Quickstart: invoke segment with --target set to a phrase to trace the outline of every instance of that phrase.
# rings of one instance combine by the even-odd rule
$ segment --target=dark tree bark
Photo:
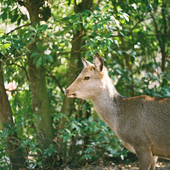
[[[2,67],[2,63],[0,60],[0,120],[2,129],[3,131],[6,127],[2,125],[5,123],[9,124],[12,129],[14,126],[14,124],[12,116],[12,112],[10,104],[8,99],[4,85],[3,72]],[[12,165],[12,169],[14,170],[18,170],[20,168],[24,167],[26,160],[23,155],[22,151],[18,144],[18,142],[17,133],[15,132],[14,134],[8,135],[7,140],[7,151]]]
[[[159,23],[158,23],[156,18],[155,18],[154,14],[151,13],[150,15],[153,21],[154,28],[155,30],[155,36],[157,39],[161,54],[161,68],[162,72],[165,72],[165,67],[166,59],[168,52],[168,48],[167,50],[166,45],[168,41],[168,29],[166,15],[167,6],[166,8],[167,3],[166,0],[163,0],[162,3],[161,11],[162,17],[161,15],[162,19],[162,27],[158,26],[161,24]],[[166,85],[166,80],[163,78],[161,86],[164,87],[162,86]]]
[[[73,82],[78,75],[82,69],[81,57],[81,53],[82,39],[85,34],[84,31],[85,31],[83,27],[81,27],[81,31],[77,31],[77,32],[73,34],[72,44],[71,55],[69,65],[69,69],[67,83],[67,87]],[[75,107],[74,105],[75,99],[72,99],[65,97],[63,103],[62,107],[61,112],[66,114],[67,116],[71,116],[74,110],[75,112]],[[85,10],[92,10],[93,8],[93,0],[84,0],[80,3],[77,6],[77,4],[76,0],[74,2],[74,10],[76,14]],[[63,157],[66,157],[66,151],[65,149],[66,145],[62,144],[62,142],[61,140],[59,146],[58,151],[63,153],[61,154],[65,156]],[[63,129],[64,120],[61,121],[61,126],[59,130]],[[77,141],[73,139],[72,140],[73,142],[72,147],[74,147],[74,141]],[[75,60],[79,60],[78,61],[75,65]],[[71,148],[70,150],[72,150]]]
[[[47,92],[46,85],[46,77],[45,79],[46,72],[45,68],[41,66],[37,69],[35,64],[33,64],[33,59],[35,58],[30,58],[31,54],[33,50],[36,46],[36,42],[29,46],[29,48],[31,52],[28,56],[28,65],[29,81],[31,89],[32,105],[32,107],[36,115],[41,117],[41,120],[37,119],[36,122],[37,131],[39,140],[41,140],[41,141],[45,147],[47,147],[51,144],[53,143],[54,136],[52,122],[52,117],[50,107],[49,97]],[[40,23],[40,17],[39,19],[40,11],[40,7],[42,7],[44,1],[34,0],[29,0],[25,1],[25,6],[26,6],[30,16],[31,24],[33,27],[35,23]]]
[[[67,83],[67,87],[73,82],[78,75],[82,69],[81,58],[81,53],[82,39],[85,34],[84,35],[84,30],[82,26],[81,31],[77,31],[77,32],[73,34],[72,44],[71,55],[69,65],[69,69]],[[93,0],[88,0],[90,1],[83,0],[80,4],[76,5],[76,0],[74,2],[74,9],[75,13],[78,13],[88,9],[89,10],[91,10],[93,7]],[[70,115],[74,109],[74,103],[75,99],[70,99],[66,97],[64,99],[63,105],[61,111],[62,112],[68,114],[66,115]],[[76,64],[75,65],[75,60],[78,60],[78,63]]]
[[[161,10],[163,22],[163,30],[162,43],[161,48],[162,60],[162,64],[161,68],[164,73],[165,69],[165,62],[167,55],[166,47],[165,47],[167,42],[167,38],[165,37],[168,37],[168,33],[167,35],[168,30],[166,18],[166,9],[167,11],[166,6],[166,0],[163,0],[162,3],[162,8]],[[164,86],[164,81],[163,84]]]

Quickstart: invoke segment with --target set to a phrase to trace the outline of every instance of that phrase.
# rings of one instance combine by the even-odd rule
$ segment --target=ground
[[[138,163],[136,162],[127,164],[123,164],[123,163],[117,165],[111,162],[108,162],[108,166],[104,165],[103,164],[102,160],[98,162],[98,165],[95,164],[97,163],[90,165],[86,164],[84,167],[79,168],[75,168],[71,169],[67,167],[63,170],[139,170],[138,165]],[[155,170],[170,170],[170,162],[165,161],[161,161],[157,163]]]

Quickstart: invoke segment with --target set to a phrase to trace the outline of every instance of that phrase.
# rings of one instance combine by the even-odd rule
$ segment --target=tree
[[[0,113],[1,121],[0,119],[2,130],[6,132],[5,139],[6,137],[5,143],[7,148],[7,152],[9,156],[13,169],[13,170],[17,170],[22,167],[25,166],[26,162],[26,161],[23,154],[22,149],[19,144],[19,140],[17,136],[17,132],[14,126],[14,124],[12,116],[12,111],[8,99],[4,85],[3,73],[2,66],[2,62],[0,62]],[[1,54],[1,58],[3,57]]]
[[[43,41],[38,41],[38,37],[37,36],[35,42],[31,43],[29,46],[29,51],[31,51],[27,54],[28,58],[28,63],[29,83],[31,88],[32,96],[32,103],[33,109],[37,116],[40,116],[40,119],[37,119],[36,124],[38,133],[38,137],[45,146],[46,148],[51,144],[53,143],[54,136],[52,124],[52,115],[51,115],[49,99],[46,87],[46,82],[45,77],[46,71],[44,67],[41,65],[38,69],[34,63],[34,58],[31,57],[33,50],[36,46],[38,46],[40,53],[44,54],[43,44],[42,46]],[[39,26],[40,19],[39,15],[41,14],[42,16],[41,20],[45,20],[49,18],[50,16],[50,11],[49,13],[45,13],[45,9],[47,8],[48,10],[48,7],[43,7],[45,3],[45,1],[41,1],[41,2],[37,1],[33,0],[35,1],[24,1],[24,4],[28,11],[30,16],[31,24],[34,28],[36,22]],[[43,61],[43,56],[39,58],[39,59],[40,64],[42,59]],[[40,8],[44,8],[41,11]]]
[[[85,30],[82,25],[81,20],[82,19],[80,15],[83,11],[87,10],[91,11],[93,8],[93,1],[91,0],[88,1],[84,0],[80,3],[78,5],[76,1],[74,1],[74,11],[77,16],[75,14],[75,19],[72,21],[71,21],[74,25],[76,20],[78,21],[76,22],[77,26],[76,26],[75,30],[73,30],[72,46],[71,50],[71,54],[69,64],[69,69],[67,83],[66,85],[69,86],[73,80],[77,77],[80,72],[82,65],[81,61],[82,43],[82,39],[85,35]],[[71,116],[74,111],[75,111],[75,107],[74,105],[75,99],[70,99],[65,97],[63,102],[63,106],[62,107],[61,112],[66,114],[67,116]],[[72,148],[73,152],[75,152],[74,145],[76,145],[76,140],[75,138],[73,142],[72,140]],[[64,149],[63,151],[66,153],[66,152]],[[77,20],[78,18],[80,20]]]
[[[0,59],[2,69],[0,77],[1,83],[0,99],[6,104],[0,103],[1,108],[6,105],[7,112],[0,111],[1,128],[0,135],[2,139],[0,142],[0,159],[4,161],[1,166],[9,168],[13,162],[14,154],[16,159],[21,157],[19,164],[24,164],[26,158],[27,168],[31,168],[40,166],[44,168],[54,169],[58,166],[63,167],[68,165],[76,166],[90,160],[96,160],[107,153],[119,158],[126,155],[127,151],[123,149],[121,143],[113,133],[97,116],[90,101],[84,101],[77,99],[69,99],[64,96],[64,89],[68,87],[74,80],[82,69],[81,56],[91,61],[95,52],[100,52],[119,93],[126,96],[131,96],[145,94],[152,96],[160,96],[169,97],[170,92],[169,85],[169,36],[169,29],[168,24],[170,16],[168,12],[170,5],[166,0],[156,1],[148,0],[144,2],[142,0],[132,1],[130,0],[125,2],[116,0],[108,1],[104,0],[88,1],[64,0],[51,2],[47,1],[28,0],[24,1],[8,1],[0,0],[2,12],[0,15],[3,26],[7,23],[11,23],[13,27],[9,32],[5,32],[5,28],[0,29],[0,48],[2,56]],[[16,84],[16,89],[11,90],[7,98],[3,84],[8,84],[13,82]],[[6,137],[14,138],[13,142],[6,146]],[[14,152],[9,152],[10,145],[19,148]],[[6,157],[11,159],[11,164],[4,160]],[[7,119],[8,112],[11,119]]]

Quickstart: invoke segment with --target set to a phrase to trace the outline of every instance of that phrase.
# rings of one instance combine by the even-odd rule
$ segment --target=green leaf
[[[48,151],[47,150],[47,149],[43,151],[43,154],[46,155]]]
[[[117,40],[113,40],[113,44],[114,42],[119,48],[119,44]]]
[[[46,51],[48,49],[49,45],[48,43],[47,45],[43,46],[43,51]]]
[[[70,135],[71,133],[69,129],[65,129],[65,131],[69,133]]]
[[[51,156],[52,154],[52,150],[49,150],[48,152],[48,156]]]
[[[36,63],[36,67],[39,68],[41,66],[42,62],[42,57],[39,57],[37,62]]]
[[[140,66],[138,62],[134,61],[136,62],[134,62],[137,67],[139,67]]]
[[[68,6],[70,6],[71,2],[71,0],[66,0]]]
[[[93,121],[93,117],[91,115],[88,120],[90,121],[88,122],[92,122]]]
[[[99,7],[97,6],[96,5],[94,9],[98,11],[101,11]]]
[[[49,62],[53,62],[53,57],[49,55],[45,55],[45,57]]]
[[[81,24],[77,24],[77,30],[81,31]]]
[[[42,28],[43,32],[45,32],[48,27],[48,25],[44,24],[39,27]]]
[[[41,56],[37,56],[39,57],[35,57],[34,61],[33,59],[33,64],[34,64],[38,61]]]
[[[66,136],[64,136],[63,141],[64,142],[68,141],[70,138],[70,136],[68,135]]]
[[[44,54],[42,57],[42,65],[45,66],[46,62],[46,58]]]
[[[127,13],[123,13],[123,18],[124,16],[125,20],[129,22],[128,14]]]
[[[39,33],[36,35],[40,38],[38,39],[42,39],[42,35],[43,34]]]
[[[74,31],[76,31],[77,27],[77,24],[73,24],[72,26]]]
[[[34,53],[30,56],[31,58],[40,56],[40,53]]]
[[[78,63],[78,59],[75,59],[74,62],[76,65]]]
[[[32,31],[37,32],[37,30],[32,26],[31,26],[28,28]]]
[[[87,160],[92,158],[92,155],[90,154],[86,154],[81,158],[85,158]]]
[[[38,29],[39,25],[38,22],[35,22],[34,24],[36,29]]]
[[[106,12],[108,10],[109,6],[108,4],[107,7],[106,5],[103,9],[103,12]]]
[[[69,17],[66,17],[62,18],[62,21],[67,21],[71,18]]]
[[[7,43],[3,45],[2,45],[1,49],[4,50],[8,49],[11,45],[12,44]]]
[[[11,125],[7,123],[4,123],[3,126],[7,128],[11,128]]]
[[[7,14],[8,13],[4,12],[3,13],[1,16],[2,19],[5,20],[7,19]]]
[[[96,36],[95,39],[99,41],[103,40],[102,39],[100,36]]]
[[[38,48],[42,53],[43,51],[42,42],[38,42],[40,41],[36,42]]]
[[[120,24],[118,20],[114,18],[114,20],[116,24],[119,29],[123,29],[122,28],[120,25]]]
[[[42,154],[42,149],[37,147],[36,150],[40,153]]]
[[[104,37],[109,37],[109,38],[113,36],[113,33],[108,33],[104,35],[106,36]]]

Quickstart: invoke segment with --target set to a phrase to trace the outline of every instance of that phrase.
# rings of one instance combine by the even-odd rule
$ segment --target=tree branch
[[[60,89],[63,94],[64,94],[64,91],[60,83],[54,75],[52,75],[52,73],[48,71],[48,74],[45,76],[51,77],[56,83]]]
[[[160,48],[161,46],[161,42],[159,36],[158,26],[155,18],[153,14],[151,12],[150,15],[153,21],[155,29],[155,34],[158,41],[159,43]]]
[[[31,25],[31,23],[27,23],[27,24],[17,27],[9,32],[5,34],[8,35],[17,30],[23,27]]]
[[[19,66],[21,65],[14,63],[10,63],[12,64],[5,64],[8,65],[15,65],[24,70],[27,80],[29,81],[29,77],[27,73],[26,68],[23,66]]]

